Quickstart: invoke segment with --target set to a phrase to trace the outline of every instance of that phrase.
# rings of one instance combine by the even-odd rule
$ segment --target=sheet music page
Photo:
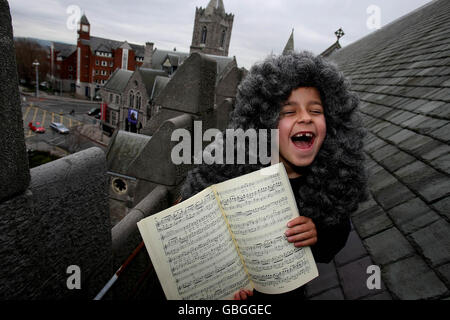
[[[241,254],[245,262],[246,270],[249,274],[255,289],[263,293],[272,294],[288,292],[297,288],[318,276],[317,268],[309,247],[296,248],[293,243],[289,243],[284,234],[287,229],[287,223],[299,215],[294,196],[283,164],[280,163],[259,171],[217,184],[216,189],[221,200],[221,205],[225,212]]]
[[[235,292],[242,288],[251,289],[248,276],[245,271],[212,188],[207,189],[175,206],[140,221],[138,226],[166,296],[170,300],[201,300],[232,299]]]

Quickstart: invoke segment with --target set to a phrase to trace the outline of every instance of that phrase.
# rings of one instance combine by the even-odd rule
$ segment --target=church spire
[[[289,53],[294,51],[294,29],[292,29],[292,32],[288,41],[283,51],[283,55],[289,54]]]
[[[210,0],[210,1],[207,7],[206,8],[206,13],[207,15],[211,15],[214,14],[214,10],[216,9],[217,10],[219,14],[225,14],[225,10],[224,5],[222,0]]]

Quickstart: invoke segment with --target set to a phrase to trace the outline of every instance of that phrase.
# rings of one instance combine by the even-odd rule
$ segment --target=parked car
[[[91,110],[86,113],[90,116],[95,116],[101,113],[101,108],[92,108]]]
[[[96,101],[101,101],[102,99],[100,95],[95,95],[97,96],[94,96],[93,100]]]
[[[97,119],[101,119],[101,114],[102,116],[101,112],[95,115],[96,120]]]
[[[67,134],[69,133],[69,129],[64,126],[63,124],[56,122],[51,122],[49,127],[56,131],[62,134]]]
[[[34,124],[31,122],[29,122],[28,126],[33,132],[40,133],[45,133],[45,128],[42,126],[40,122],[35,122],[35,124]]]

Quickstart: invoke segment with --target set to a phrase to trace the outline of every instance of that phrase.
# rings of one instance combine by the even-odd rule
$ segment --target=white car
[[[50,124],[50,128],[62,134],[67,134],[69,133],[69,129],[64,126],[63,124],[56,122],[51,122]]]

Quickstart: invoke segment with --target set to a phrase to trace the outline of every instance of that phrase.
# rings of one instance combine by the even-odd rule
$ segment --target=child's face
[[[292,91],[289,97],[282,107],[278,126],[279,132],[279,143],[280,159],[285,165],[289,178],[294,178],[299,176],[294,167],[302,167],[310,165],[314,160],[320,149],[326,135],[326,121],[319,91],[315,88],[311,87],[301,87]]]

